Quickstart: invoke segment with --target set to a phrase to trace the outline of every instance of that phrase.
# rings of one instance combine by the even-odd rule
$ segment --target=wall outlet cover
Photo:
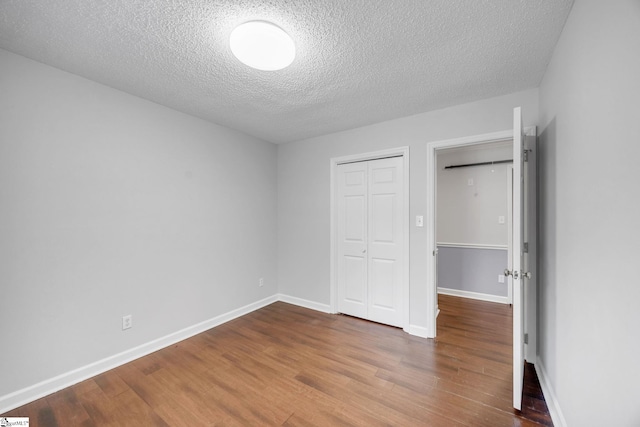
[[[122,317],[122,330],[124,330],[128,329],[132,327],[132,315],[127,315]]]

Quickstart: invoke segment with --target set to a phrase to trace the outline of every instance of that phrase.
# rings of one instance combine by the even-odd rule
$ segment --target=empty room
[[[640,288],[633,269],[640,256],[640,203],[633,183],[640,178],[640,141],[635,126],[640,116],[640,4],[635,0],[348,1],[344,0],[186,1],[2,0],[0,10],[0,425],[46,426],[383,425],[412,426],[640,426],[640,369],[637,365]]]

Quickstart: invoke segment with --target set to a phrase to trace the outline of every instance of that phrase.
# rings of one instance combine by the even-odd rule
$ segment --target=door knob
[[[531,279],[531,272],[523,272],[522,275],[523,278]]]
[[[511,271],[507,269],[504,270],[504,275],[507,276],[512,276],[514,280],[518,280],[519,276],[519,272],[517,271]]]
[[[366,253],[366,249],[363,249],[362,252],[363,254]]]

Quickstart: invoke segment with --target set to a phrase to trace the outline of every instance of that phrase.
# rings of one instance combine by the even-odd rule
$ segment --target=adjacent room
[[[438,293],[461,296],[506,304],[512,304],[512,292],[504,275],[504,269],[511,269],[509,249],[512,208],[511,194],[513,176],[512,141],[506,142],[440,150],[437,159],[437,180],[436,237],[438,254],[437,263]]]
[[[638,191],[640,144],[634,128],[640,114],[640,4],[637,0],[343,1],[186,1],[4,0],[0,6],[0,415],[38,426],[109,425],[243,425],[640,426],[636,326],[640,324],[640,289],[633,278],[640,237]],[[522,211],[524,232],[513,237]],[[519,171],[532,178],[520,188]]]

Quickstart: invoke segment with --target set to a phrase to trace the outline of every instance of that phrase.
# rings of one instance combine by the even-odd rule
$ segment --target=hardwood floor
[[[438,341],[463,348],[474,357],[480,357],[479,363],[485,366],[483,373],[503,380],[504,391],[509,393],[509,407],[511,406],[512,378],[511,360],[512,356],[512,308],[507,305],[480,301],[443,295],[439,295],[439,307],[441,311],[438,317]],[[526,363],[523,395],[522,410],[516,416],[547,426],[553,426],[533,364]],[[471,367],[463,363],[460,368],[463,372]]]
[[[527,378],[525,409],[517,414],[511,407],[511,309],[503,305],[441,296],[438,340],[429,340],[411,336],[399,329],[341,315],[329,315],[279,302],[152,354],[9,412],[2,416],[28,416],[32,426],[244,426],[269,425],[298,426],[530,426],[551,425],[540,394]]]

